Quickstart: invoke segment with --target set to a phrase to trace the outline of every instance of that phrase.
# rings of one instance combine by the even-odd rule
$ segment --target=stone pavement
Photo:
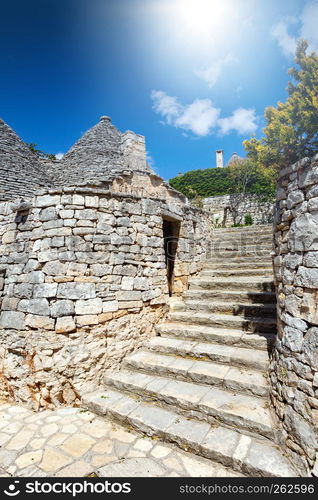
[[[4,403],[0,405],[0,476],[29,477],[82,477],[94,474],[100,477],[135,477],[139,476],[186,477],[220,477],[241,476],[239,474],[211,461],[181,450],[174,445],[161,443],[154,439],[148,438],[85,410],[77,408],[63,408],[53,411],[47,410],[40,413],[35,413],[25,407]]]

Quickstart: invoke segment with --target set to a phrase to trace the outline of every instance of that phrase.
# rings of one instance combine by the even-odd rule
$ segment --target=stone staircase
[[[105,388],[83,397],[83,406],[101,415],[106,415],[138,431],[165,441],[173,442],[182,448],[220,463],[243,475],[257,476],[288,477],[298,475],[278,447],[277,433],[269,406],[267,372],[271,347],[275,339],[276,327],[276,301],[273,284],[271,257],[272,228],[268,226],[215,230],[210,255],[201,273],[191,281],[189,289],[168,316],[167,320],[157,326],[158,336],[150,339],[136,352],[126,357],[120,371],[106,373],[105,378]]]

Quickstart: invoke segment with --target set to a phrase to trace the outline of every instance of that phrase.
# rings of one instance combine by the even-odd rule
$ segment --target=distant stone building
[[[130,131],[122,133],[115,128],[108,117],[102,117],[98,124],[83,135],[60,161],[43,159],[34,154],[9,126],[0,121],[0,356],[0,397],[24,402],[36,409],[77,403],[82,394],[99,386],[106,368],[118,366],[125,355],[139,346],[144,339],[154,334],[154,326],[166,313],[170,295],[182,293],[187,287],[188,279],[201,269],[210,228],[209,215],[190,206],[184,196],[173,189],[146,164],[145,138]]]

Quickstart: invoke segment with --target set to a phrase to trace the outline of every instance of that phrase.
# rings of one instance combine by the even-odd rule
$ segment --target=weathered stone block
[[[43,272],[41,271],[33,271],[28,274],[28,282],[31,283],[43,283],[45,278],[45,276]]]
[[[118,275],[135,277],[137,273],[137,267],[133,265],[115,265],[113,269],[113,274]]]
[[[60,202],[60,196],[56,195],[44,195],[42,196],[38,196],[36,199],[36,206],[42,208],[46,207],[55,206],[59,204]]]
[[[309,252],[305,254],[303,260],[303,264],[305,267],[309,267],[318,268],[318,251],[316,252]]]
[[[53,249],[46,249],[48,250],[44,250],[38,253],[37,256],[39,263],[42,263],[57,260],[57,256],[58,256],[57,250]]]
[[[294,252],[301,251],[318,250],[318,214],[314,213],[312,214],[306,213],[302,214],[293,221],[290,228],[288,245],[291,251]]]
[[[85,206],[87,207],[98,208],[99,204],[99,197],[97,196],[85,196]]]
[[[74,210],[69,210],[69,209],[67,210],[60,210],[59,212],[59,216],[63,219],[72,219],[74,216]]]
[[[304,338],[303,345],[303,352],[305,358],[309,364],[314,370],[318,370],[318,328],[316,327],[311,327],[308,331]]]
[[[2,301],[1,308],[4,311],[9,310],[7,311],[11,311],[16,310],[19,302],[19,298],[15,297],[4,296]]]
[[[91,270],[91,274],[95,276],[99,276],[100,277],[110,275],[112,271],[112,266],[111,266],[107,264],[92,264],[90,268]]]
[[[140,291],[121,291],[117,292],[117,299],[120,301],[136,301],[141,300],[142,296]]]
[[[301,331],[304,332],[307,330],[307,323],[304,321],[291,315],[284,313],[282,316],[283,321],[288,325]]]
[[[0,328],[7,329],[23,330],[25,327],[25,316],[23,312],[9,311],[3,311],[0,316]]]
[[[55,237],[70,236],[72,235],[72,231],[71,227],[59,227],[55,228],[46,230],[45,235],[48,237]]]
[[[141,301],[120,301],[119,304],[119,309],[138,309],[143,307],[143,302]]]
[[[119,306],[119,304],[117,300],[113,300],[111,301],[103,302],[103,313],[114,312],[118,310]]]
[[[95,285],[92,283],[84,283],[72,282],[70,283],[60,283],[58,287],[57,298],[73,299],[86,299],[95,298]]]
[[[41,297],[49,298],[56,297],[57,289],[57,284],[55,283],[44,283],[39,285],[35,285],[34,290],[34,298],[43,298]]]
[[[38,298],[34,299],[22,299],[18,305],[18,309],[21,311],[26,312],[37,315],[44,316],[50,316],[50,310],[48,301],[44,298]]]
[[[307,268],[303,266],[300,266],[295,277],[294,283],[298,286],[301,286],[309,288],[317,288],[318,278],[318,267],[317,269],[313,268]]]
[[[301,352],[302,345],[303,339],[303,332],[294,328],[287,326],[289,327],[285,327],[284,334],[284,336],[282,340],[282,344],[289,348],[292,352]]]
[[[84,196],[78,194],[74,194],[73,197],[73,205],[84,205],[85,201],[85,200]]]
[[[74,213],[75,218],[79,219],[96,220],[97,220],[98,216],[96,211],[92,209],[83,209],[81,210],[75,210],[75,215]]]
[[[294,411],[292,407],[288,406],[286,411],[285,418],[285,424],[287,431],[291,433],[291,435],[295,437],[299,445],[308,453],[315,453],[315,449],[317,446],[317,439],[313,428],[304,418]]]
[[[67,270],[67,264],[63,263],[62,263],[58,260],[55,261],[47,262],[43,267],[42,269],[45,274],[49,276],[54,276],[66,274]]]
[[[55,320],[51,318],[44,316],[35,315],[31,314],[27,314],[25,320],[25,324],[31,328],[36,329],[54,330],[55,322]]]
[[[300,190],[294,190],[296,191],[292,191],[288,194],[287,201],[287,208],[290,209],[294,207],[296,205],[304,201],[305,198],[303,192]]]
[[[64,245],[64,237],[62,236],[63,237],[59,236],[61,237],[53,237],[51,241],[51,245],[56,248],[63,247]]]
[[[16,231],[8,231],[4,233],[2,237],[2,244],[10,244],[14,242],[16,238]]]
[[[137,277],[135,278],[134,279],[134,289],[137,290],[142,290],[140,291],[148,290],[149,288],[149,282],[148,278],[144,277]]]
[[[52,207],[45,208],[42,210],[41,211],[39,219],[44,222],[57,219],[57,212],[56,208],[52,206]]]
[[[61,317],[57,318],[55,328],[56,333],[68,333],[72,332],[76,330],[76,326],[73,317],[69,316],[63,316],[65,317]]]
[[[78,315],[88,315],[99,314],[102,312],[103,306],[102,299],[98,298],[94,298],[96,299],[80,300],[76,301],[75,304],[75,313]]]
[[[142,299],[144,302],[155,299],[161,295],[161,290],[159,289],[154,289],[156,290],[151,290],[142,292]]]
[[[309,186],[313,184],[318,184],[318,166],[314,166],[311,168],[306,167],[301,170],[299,177],[299,187],[301,188]]]
[[[76,319],[76,324],[79,326],[84,326],[97,325],[99,322],[98,316],[96,315],[84,315],[80,316],[77,316]]]
[[[34,285],[32,284],[25,283],[21,283],[14,286],[14,293],[15,297],[22,298],[31,298],[33,293],[33,289]]]
[[[132,277],[124,276],[122,279],[121,286],[122,290],[133,290],[134,288],[134,278]]]
[[[51,316],[56,317],[70,316],[74,314],[75,312],[74,302],[70,300],[58,300],[51,305]]]

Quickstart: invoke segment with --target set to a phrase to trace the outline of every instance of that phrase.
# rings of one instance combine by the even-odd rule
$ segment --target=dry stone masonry
[[[157,325],[158,336],[145,342],[138,351],[127,356],[119,372],[112,370],[105,373],[105,386],[83,397],[83,405],[90,410],[162,441],[170,442],[245,475],[281,477],[296,476],[297,472],[283,454],[278,445],[278,431],[269,406],[267,378],[270,352],[276,335],[275,298],[271,260],[272,226],[260,226],[256,236],[254,228],[233,228],[214,231],[209,257],[199,275],[191,279],[189,289],[172,309],[165,321]]]
[[[154,325],[165,315],[171,292],[182,293],[187,287],[189,277],[201,269],[209,233],[209,216],[203,212],[189,206],[185,197],[171,188],[146,165],[144,139],[130,132],[122,134],[113,127],[108,118],[102,117],[101,121],[78,142],[65,156],[60,166],[43,164],[41,169],[51,168],[51,178],[56,183],[55,187],[32,191],[26,196],[23,188],[18,198],[14,190],[12,200],[0,203],[0,284],[1,302],[0,325],[0,397],[11,397],[36,409],[56,407],[61,404],[77,404],[82,394],[98,386],[105,369],[117,366],[126,354],[138,347],[143,340],[154,334]],[[20,145],[21,141],[10,132],[11,142]],[[54,168],[59,169],[59,175],[52,175]],[[5,164],[5,153],[0,161]]]
[[[278,419],[281,423],[283,432],[282,437],[287,450],[304,474],[318,475],[317,443],[318,413],[318,154],[311,160],[306,158],[283,170],[280,174],[277,198],[275,226],[275,253],[274,264],[278,304],[278,337],[271,367],[271,395]]]
[[[253,194],[243,193],[233,194],[204,198],[203,203],[204,209],[210,212],[213,218],[213,222],[216,227],[229,227],[235,224],[245,224],[245,217],[247,214],[251,215],[254,224],[258,225],[271,224],[273,221],[274,200],[268,200],[261,196]]]

